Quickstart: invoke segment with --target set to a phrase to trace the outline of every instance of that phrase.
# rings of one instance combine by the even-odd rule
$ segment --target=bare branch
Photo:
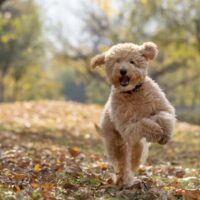
[[[156,71],[151,74],[151,76],[153,79],[157,79],[158,77],[167,73],[169,73],[175,71],[179,68],[184,67],[183,62],[184,61],[180,62],[182,63],[175,61],[174,62],[168,65],[164,68]]]
[[[176,89],[176,87],[180,85],[183,86],[200,78],[200,73],[196,73],[198,74],[195,74],[192,76],[185,78],[185,77],[182,79],[174,83],[169,86],[167,86],[165,87],[165,91],[170,91]]]

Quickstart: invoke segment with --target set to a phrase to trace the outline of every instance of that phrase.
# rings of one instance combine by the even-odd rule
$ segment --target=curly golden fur
[[[149,142],[156,142],[160,144],[166,144],[169,140],[176,121],[174,108],[167,99],[165,95],[158,85],[147,74],[147,70],[150,60],[154,59],[158,52],[157,47],[153,42],[148,42],[141,45],[136,45],[132,43],[124,43],[113,46],[107,51],[94,57],[91,61],[92,68],[102,65],[105,65],[106,73],[109,81],[112,85],[111,93],[105,107],[101,118],[100,129],[101,135],[103,136],[108,155],[114,169],[116,176],[116,184],[122,184],[131,185],[134,180],[134,172],[140,164],[144,163],[148,155],[148,150]],[[135,88],[139,86],[139,90]]]

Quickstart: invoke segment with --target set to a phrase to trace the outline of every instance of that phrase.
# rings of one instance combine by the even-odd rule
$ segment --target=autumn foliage
[[[200,127],[190,125],[186,123],[178,123],[174,135],[173,139],[167,146],[152,145],[151,149],[151,153],[146,166],[142,166],[139,170],[137,175],[140,181],[130,188],[119,188],[114,185],[111,178],[112,172],[104,155],[103,145],[95,129],[95,123],[98,123],[99,116],[102,108],[96,105],[86,105],[69,102],[47,101],[42,101],[38,102],[30,102],[7,104],[0,104],[0,137],[1,141],[0,150],[0,199],[111,199],[167,199],[174,200],[178,199],[195,200],[200,199],[200,181],[199,148],[198,141],[200,134]]]

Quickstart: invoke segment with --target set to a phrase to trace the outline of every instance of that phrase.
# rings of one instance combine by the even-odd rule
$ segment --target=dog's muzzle
[[[130,80],[130,78],[128,76],[124,75],[119,78],[120,85],[124,87],[128,85]]]

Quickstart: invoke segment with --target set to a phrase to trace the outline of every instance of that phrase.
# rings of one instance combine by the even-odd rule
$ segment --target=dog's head
[[[105,65],[107,77],[111,84],[117,89],[121,91],[126,91],[134,89],[135,86],[143,82],[147,73],[147,69],[149,61],[155,58],[158,52],[157,47],[154,43],[148,42],[141,45],[136,45],[132,43],[124,43],[116,45],[112,47],[107,51],[101,54],[95,56],[91,61],[91,67],[94,68],[98,66]]]

